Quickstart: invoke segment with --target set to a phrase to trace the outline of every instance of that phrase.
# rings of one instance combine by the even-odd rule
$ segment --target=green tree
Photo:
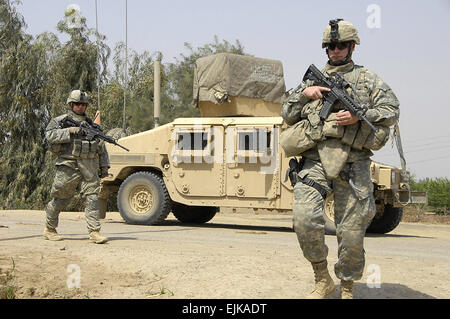
[[[412,189],[418,191],[426,191],[428,196],[428,202],[429,206],[433,207],[438,210],[443,210],[448,211],[450,207],[450,182],[448,178],[434,178],[436,179],[427,178],[420,180],[417,182],[413,176],[410,183]]]
[[[97,82],[101,84],[107,81],[107,62],[111,52],[110,48],[105,43],[105,36],[96,33],[95,29],[89,29],[86,24],[86,18],[81,17],[76,25],[71,25],[67,23],[67,16],[57,24],[57,30],[62,33],[69,36],[69,40],[57,48],[55,60],[49,67],[52,77],[48,86],[52,88],[54,98],[53,101],[52,116],[60,115],[66,112],[65,100],[70,91],[77,89],[83,90],[89,93],[93,98],[93,102],[87,112],[92,117],[98,108],[97,91]]]
[[[23,17],[16,10],[17,1],[12,4],[5,0],[0,0],[0,157],[0,201],[4,207],[19,208],[41,208],[48,200],[50,187],[53,176],[53,159],[46,151],[44,140],[46,125],[52,117],[66,112],[65,101],[69,92],[77,88],[95,92],[98,80],[106,82],[106,64],[109,54],[109,49],[104,43],[104,37],[99,35],[99,42],[89,40],[96,33],[86,28],[86,21],[83,17],[76,28],[70,28],[61,21],[58,25],[58,31],[69,35],[69,40],[63,44],[59,42],[56,35],[46,32],[34,38],[24,32],[25,24]],[[89,112],[95,113],[96,99]]]
[[[154,62],[156,54],[151,54],[146,51],[140,54],[132,50],[128,50],[128,59],[125,59],[125,44],[121,42],[116,45],[113,57],[114,69],[108,83],[105,85],[102,106],[104,116],[102,119],[102,124],[106,130],[118,127],[123,128],[123,113],[125,108],[125,127],[129,133],[135,133],[141,131],[150,129],[154,127],[153,118]],[[162,79],[162,84],[166,80],[163,74]]]
[[[6,207],[24,207],[40,182],[40,172],[45,162],[45,149],[42,147],[45,127],[45,121],[48,117],[48,94],[45,85],[48,75],[46,65],[46,61],[51,58],[41,42],[33,43],[32,37],[23,32],[25,25],[23,18],[9,1],[0,0],[0,32],[1,36],[0,55],[0,122],[1,160],[0,169],[2,176],[0,184],[0,201]],[[33,200],[43,200],[40,196],[35,195]]]
[[[117,127],[122,127],[124,98],[126,97],[126,127],[129,134],[153,128],[154,64],[156,60],[162,58],[158,52],[151,54],[147,52],[139,54],[130,49],[128,63],[124,59],[124,44],[120,43],[115,47],[113,59],[113,71],[109,73],[107,64],[111,51],[105,43],[105,37],[88,28],[84,16],[79,20],[77,25],[68,25],[65,18],[58,23],[57,30],[70,38],[62,44],[56,35],[50,32],[45,32],[34,38],[24,32],[25,21],[16,9],[17,1],[0,0],[0,203],[6,208],[43,208],[48,201],[54,173],[54,157],[47,149],[45,142],[45,129],[50,119],[67,111],[65,100],[71,90],[80,89],[87,91],[93,98],[93,103],[88,109],[88,116],[93,117],[96,110],[102,109],[101,121],[105,131]],[[238,40],[233,44],[225,40],[219,41],[216,35],[213,42],[194,49],[189,43],[184,43],[189,54],[181,54],[175,63],[161,64],[161,125],[180,117],[199,116],[199,111],[191,106],[194,64],[198,58],[221,52],[245,54],[243,47]],[[72,207],[80,209],[76,199]],[[125,70],[128,76],[124,78]],[[100,94],[97,99],[98,89]]]
[[[113,67],[108,81],[102,88],[102,126],[107,130],[118,127],[123,128],[123,111],[125,102],[125,127],[130,134],[154,128],[154,105],[153,101],[154,91],[154,61],[163,58],[159,52],[150,53],[146,51],[140,54],[128,48],[127,60],[125,56],[126,48],[124,42],[119,42],[113,50]],[[194,66],[195,61],[201,57],[223,52],[228,52],[238,54],[245,54],[243,47],[238,40],[233,44],[225,40],[219,41],[216,35],[213,42],[194,49],[189,43],[185,43],[185,48],[189,50],[189,54],[181,54],[175,63],[161,64],[161,111],[160,120],[161,124],[165,124],[179,117],[192,117],[201,115],[196,108],[191,108]]]

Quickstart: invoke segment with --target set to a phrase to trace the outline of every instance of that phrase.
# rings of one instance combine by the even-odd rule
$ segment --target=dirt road
[[[201,226],[185,225],[178,223],[171,214],[165,224],[158,226],[138,226],[125,224],[118,213],[108,213],[106,220],[102,221],[102,233],[111,239],[106,245],[96,245],[88,242],[84,213],[62,213],[58,230],[66,240],[52,243],[41,238],[45,214],[41,211],[0,211],[0,274],[12,273],[14,278],[10,283],[17,288],[15,294],[17,298],[236,298],[302,298],[312,290],[313,277],[311,268],[301,254],[295,233],[291,229],[291,216],[284,214],[266,214],[221,212],[209,223]],[[386,235],[368,235],[365,240],[366,268],[364,276],[355,286],[355,298],[450,298],[450,226],[401,223],[397,229]],[[337,260],[337,246],[335,236],[326,236],[329,253],[330,270]]]

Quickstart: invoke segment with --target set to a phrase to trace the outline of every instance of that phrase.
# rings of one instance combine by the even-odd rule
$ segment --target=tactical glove
[[[83,132],[81,128],[79,127],[69,127],[69,130],[70,134],[75,135],[82,135]]]

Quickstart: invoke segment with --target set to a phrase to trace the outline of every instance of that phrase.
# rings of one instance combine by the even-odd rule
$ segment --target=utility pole
[[[95,6],[96,22],[96,26],[97,46],[97,85],[98,91],[97,89],[98,98],[98,102],[97,113],[95,117],[95,122],[100,125],[101,123],[101,119],[100,115],[101,111],[100,90],[100,48],[99,41],[98,20],[98,11],[97,0],[95,0]]]
[[[125,71],[124,88],[124,92],[123,113],[123,129],[125,132],[126,128],[126,96],[127,92],[128,76],[128,15],[127,10],[128,4],[127,6],[128,1],[126,0],[125,1],[125,66],[124,73]]]
[[[154,63],[154,126],[155,128],[159,127],[160,123],[160,98],[161,76],[161,55],[159,52]]]

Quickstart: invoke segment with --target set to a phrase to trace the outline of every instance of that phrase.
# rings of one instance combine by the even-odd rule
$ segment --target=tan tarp
[[[201,58],[197,60],[195,64],[193,90],[193,105],[197,108],[198,102],[209,101],[215,104],[222,104],[230,102],[230,97],[246,97],[260,99],[270,102],[281,103],[285,92],[285,86],[282,63],[280,61],[247,56],[225,53],[221,53],[215,55]]]

